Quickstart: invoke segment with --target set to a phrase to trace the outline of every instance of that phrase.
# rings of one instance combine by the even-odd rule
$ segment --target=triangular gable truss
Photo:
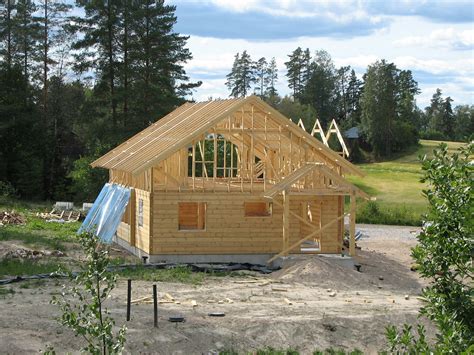
[[[335,120],[333,119],[331,122],[325,138],[328,145],[329,140],[333,133],[335,133],[342,148],[342,152],[340,153],[345,159],[345,157],[349,157],[349,152],[345,144],[343,137]]]
[[[256,115],[265,116],[265,121],[274,122],[275,127],[280,127],[280,131],[271,133],[289,137],[298,137],[302,142],[307,144],[325,159],[351,173],[363,176],[362,172],[350,163],[339,156],[313,137],[256,96],[251,96],[247,98],[211,101],[200,103],[188,103],[180,107],[162,119],[122,144],[102,157],[93,162],[91,166],[97,166],[130,172],[136,175],[155,165],[191,143],[216,126],[227,119],[232,115],[241,111],[243,116],[245,108],[252,107]],[[265,144],[258,142],[260,158],[265,158],[266,152],[263,148]],[[255,131],[248,133],[257,136]],[[230,141],[238,139],[229,137]]]

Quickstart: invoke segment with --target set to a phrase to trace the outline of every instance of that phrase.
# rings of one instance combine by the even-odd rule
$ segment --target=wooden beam
[[[288,252],[302,244],[305,241],[315,236],[316,234],[321,233],[328,228],[343,218],[344,218],[344,215],[341,216],[328,223],[322,227],[314,231],[285,249],[268,260],[267,263],[270,263],[276,259],[280,257],[288,254]]]
[[[290,238],[289,233],[290,229],[289,225],[290,221],[290,198],[288,193],[286,189],[282,191],[283,203],[283,245],[283,250],[286,251],[288,250],[289,242]],[[287,255],[288,253],[287,252],[283,255]]]
[[[355,192],[353,192],[350,197],[350,223],[349,230],[350,234],[349,253],[352,257],[356,255],[355,248],[355,233],[356,211],[356,199]]]

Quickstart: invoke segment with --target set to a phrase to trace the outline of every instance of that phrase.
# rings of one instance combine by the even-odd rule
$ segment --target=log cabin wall
[[[244,206],[246,202],[265,202],[262,198],[248,194],[208,193],[169,193],[155,192],[153,200],[153,218],[152,249],[154,254],[253,254],[276,253],[282,250],[283,209],[273,203],[271,216],[262,217],[246,216]],[[324,196],[319,198],[297,196],[290,199],[290,210],[300,216],[302,205],[308,203],[315,209],[313,221],[318,227],[321,213],[323,225],[338,216],[338,196]],[[205,226],[204,230],[179,230],[179,203],[197,202],[206,204]],[[323,233],[321,241],[321,252],[334,253],[340,252],[340,245],[338,241],[338,226],[334,225]],[[290,217],[290,244],[297,242],[300,238],[304,224],[294,217]],[[299,253],[298,248],[293,251]]]

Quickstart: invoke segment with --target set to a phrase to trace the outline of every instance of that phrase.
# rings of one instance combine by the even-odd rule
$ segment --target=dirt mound
[[[344,266],[339,264],[333,260],[322,256],[293,256],[285,261],[282,266],[282,270],[272,273],[272,277],[281,281],[292,283],[292,282],[321,287],[344,289],[350,289],[357,288],[364,289],[377,287],[377,279],[372,276],[357,271],[349,266]]]

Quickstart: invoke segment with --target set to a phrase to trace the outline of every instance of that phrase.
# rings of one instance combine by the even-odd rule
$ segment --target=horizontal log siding
[[[135,189],[136,198],[135,201],[136,221],[135,219],[136,227],[136,247],[146,252],[146,253],[150,253],[150,231],[153,225],[150,220],[150,193],[143,190]],[[139,226],[139,201],[141,198],[143,201],[143,226]]]
[[[274,203],[272,216],[266,217],[245,217],[244,202],[252,202],[263,201],[260,197],[247,194],[209,193],[171,193],[155,192],[153,200],[153,231],[152,246],[153,254],[240,254],[276,253],[282,250],[282,209]],[[203,202],[207,203],[206,220],[206,227],[204,231],[178,231],[178,202],[198,202]],[[337,216],[338,211],[337,198],[331,196],[318,199],[323,202],[323,225],[332,218]],[[301,222],[290,215],[290,244],[298,241],[301,237]],[[323,240],[328,243],[328,250],[337,250],[337,224],[323,235]],[[300,216],[302,201],[307,201],[308,197],[290,196],[290,210]]]

